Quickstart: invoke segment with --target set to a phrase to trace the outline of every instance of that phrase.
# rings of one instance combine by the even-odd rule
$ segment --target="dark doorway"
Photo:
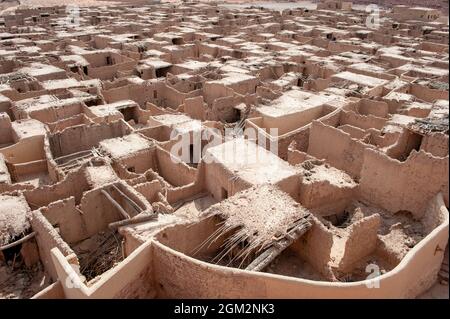
[[[227,199],[228,197],[228,191],[224,188],[222,186],[221,191],[221,200]]]

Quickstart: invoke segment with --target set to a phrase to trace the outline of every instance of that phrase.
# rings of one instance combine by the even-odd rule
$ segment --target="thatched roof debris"
[[[309,211],[296,202],[286,193],[272,185],[264,185],[245,190],[211,207],[209,213],[219,216],[222,221],[219,228],[200,246],[204,247],[221,238],[226,237],[217,255],[212,261],[218,263],[224,260],[229,260],[228,264],[240,268],[247,266],[256,258],[272,247],[278,247],[278,254],[286,248],[283,243],[294,234],[302,235],[311,227]],[[302,231],[296,232],[300,227]]]
[[[22,196],[0,195],[0,246],[3,246],[19,238],[25,234],[31,226],[28,219],[28,214],[31,210],[28,205],[24,197]]]

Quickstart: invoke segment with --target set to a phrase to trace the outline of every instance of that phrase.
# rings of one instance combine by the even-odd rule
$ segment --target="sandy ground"
[[[217,202],[212,196],[207,195],[203,197],[198,198],[192,201],[187,202],[184,204],[174,212],[174,215],[191,219],[199,218],[204,210],[205,210]]]
[[[27,268],[24,266],[18,267],[13,270],[11,265],[0,265],[0,299],[26,299],[30,298],[50,284],[50,277],[44,273],[40,264],[36,265],[31,268]]]

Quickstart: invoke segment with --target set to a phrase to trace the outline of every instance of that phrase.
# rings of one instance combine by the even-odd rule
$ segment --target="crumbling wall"
[[[8,144],[13,142],[12,129],[11,120],[7,113],[0,113],[0,145],[4,144]],[[0,149],[2,148],[1,146]]]
[[[204,101],[202,96],[196,96],[198,97],[187,98],[185,99],[184,104],[184,112],[190,117],[194,119],[201,120],[203,121],[206,120],[206,115],[207,105]]]
[[[393,144],[389,146],[385,149],[385,153],[392,158],[402,161],[406,159],[410,154],[412,150],[419,149],[422,140],[422,136],[406,129],[404,129],[399,135],[398,133],[397,139]]]
[[[65,299],[65,296],[62,284],[58,279],[57,281],[42,290],[31,298],[32,299]]]
[[[387,119],[382,118],[372,115],[364,115],[358,114],[352,111],[348,111],[342,110],[340,120],[340,125],[344,125],[346,124],[354,126],[363,129],[368,129],[372,128],[381,129],[386,125]]]
[[[308,151],[309,154],[319,159],[324,159],[331,165],[346,172],[354,178],[359,178],[363,164],[364,154],[364,150],[372,146],[363,143],[356,139],[352,138],[349,134],[330,126],[314,121],[311,126]]]
[[[439,192],[443,193],[446,204],[448,205],[448,201],[449,185],[448,181],[449,167],[449,157],[442,158],[436,157],[426,152],[413,150],[408,158],[403,162],[390,158],[386,155],[378,151],[367,149],[364,154],[364,164],[361,171],[360,190],[362,198],[374,204],[392,212],[396,212],[402,210],[410,211],[416,218],[422,217],[425,212],[425,208],[429,200]]]
[[[4,95],[0,93],[0,115],[1,113],[5,113],[8,114],[11,118],[13,115],[13,114],[11,110],[12,105],[12,101],[7,97]],[[2,65],[4,62],[5,61],[2,61]]]
[[[323,216],[342,213],[357,192],[355,191],[357,184],[344,179],[344,177],[339,177],[340,181],[336,180],[337,176],[330,175],[329,179],[315,180],[311,181],[309,177],[312,173],[304,171],[300,178],[299,193],[298,197],[301,204],[308,209],[313,209],[315,213]]]
[[[196,169],[190,167],[182,162],[176,163],[172,158],[171,154],[163,149],[157,148],[156,153],[158,172],[165,180],[174,186],[181,186],[189,184],[194,182],[197,173]]]
[[[139,174],[145,173],[147,170],[151,169],[155,170],[156,166],[156,153],[155,149],[147,149],[149,150],[144,150],[133,154],[125,158],[121,158],[119,161],[122,166],[126,169],[132,172]]]
[[[324,105],[309,108],[301,112],[290,114],[286,114],[285,116],[277,117],[263,116],[263,128],[278,128],[279,132],[279,135],[282,135],[296,129],[306,125],[319,118],[324,115]]]
[[[183,93],[165,84],[165,85],[162,91],[163,99],[163,105],[170,108],[175,109],[185,102],[186,99],[198,96],[201,94],[201,90],[192,91],[188,93]]]
[[[348,232],[348,236],[345,240],[345,245],[343,255],[339,263],[339,270],[345,272],[351,271],[355,263],[374,252],[377,246],[377,235],[381,221],[380,214],[375,214],[357,221],[349,226]]]
[[[226,122],[233,122],[238,120],[236,111],[237,110],[233,107],[239,104],[239,99],[232,95],[228,96],[215,98],[212,102],[211,101],[212,105],[210,109],[208,109],[207,116],[208,120],[216,120]]]
[[[134,188],[141,194],[151,203],[158,201],[158,193],[162,193],[163,191],[161,184],[158,180],[152,180],[154,181],[140,183],[135,185]]]
[[[420,149],[426,152],[430,153],[434,156],[439,157],[445,157],[449,155],[449,136],[443,133],[432,133],[423,137],[422,142],[420,146]]]
[[[45,160],[36,160],[38,161],[34,161],[27,163],[11,165],[11,171],[14,176],[14,179],[19,180],[24,177],[31,175],[38,174],[46,174],[47,172],[47,161]]]
[[[13,164],[25,163],[34,161],[39,160],[45,159],[44,146],[44,140],[42,136],[34,136],[22,139],[18,142],[2,149],[0,151],[8,161]]]
[[[80,210],[83,212],[82,217],[86,227],[85,236],[83,237],[87,238],[94,235],[103,230],[107,229],[109,224],[123,219],[122,215],[118,211],[106,197],[102,194],[100,189],[96,189],[91,191],[86,192],[83,197],[80,204]],[[84,238],[80,238],[81,241]]]
[[[123,100],[132,100],[139,104],[140,106],[144,106],[146,102],[150,101],[155,93],[152,92],[158,92],[158,88],[155,84],[151,85],[128,84],[124,86],[105,90],[101,92],[107,103],[112,103],[117,102]]]
[[[39,250],[40,259],[47,272],[49,273],[53,280],[58,280],[58,275],[54,266],[51,255],[51,249],[58,248],[64,256],[68,256],[74,253],[67,243],[62,239],[54,228],[46,218],[42,214],[40,211],[34,211],[30,222],[33,230],[36,234],[36,240],[38,244]]]
[[[289,164],[294,166],[298,164],[300,164],[307,160],[317,160],[316,158],[311,156],[305,152],[303,152],[299,150],[297,150],[293,144],[291,144],[288,151],[288,160]]]
[[[333,245],[333,235],[316,217],[312,217],[313,225],[304,236],[292,244],[291,248],[298,252],[302,259],[306,260],[312,267],[326,278],[332,281],[334,277],[330,265],[331,250]]]
[[[71,127],[50,136],[49,140],[52,153],[55,158],[66,155],[89,149],[98,145],[99,142],[103,140],[122,136],[128,134],[132,130],[122,121],[120,120],[115,122]]]
[[[205,164],[205,186],[207,190],[211,193],[216,200],[222,200],[244,189],[251,187],[252,185],[248,183],[239,178],[235,179],[233,174],[228,171],[226,167],[219,163],[212,162]]]
[[[444,204],[443,198],[443,194],[439,193],[430,200],[427,205],[425,213],[421,219],[421,223],[423,224],[424,228],[424,233],[427,235],[434,231],[437,227],[445,223],[448,217]]]
[[[137,132],[149,138],[154,139],[159,142],[171,141],[170,140],[170,135],[172,131],[172,128],[168,126],[162,125],[158,123],[153,123],[151,122],[155,120],[150,119],[149,120],[146,125],[146,126],[151,125],[153,125],[149,127],[147,127],[137,130]]]
[[[362,139],[367,135],[367,132],[366,131],[355,126],[349,125],[350,124],[345,124],[338,127],[338,128],[346,133],[347,133],[353,138],[361,140]]]
[[[132,60],[130,61],[124,62],[112,65],[108,65],[95,67],[89,67],[88,72],[89,76],[93,78],[96,78],[102,80],[112,80],[120,71],[124,71],[131,70],[136,66],[137,62]]]
[[[422,85],[412,83],[410,87],[410,93],[419,99],[432,103],[437,100],[448,100],[449,98],[449,93],[448,91],[433,89],[426,87]]]
[[[2,190],[2,185],[7,184],[11,184],[12,180],[7,166],[3,155],[0,152],[0,194]]]
[[[167,189],[167,202],[172,204],[184,200],[191,198],[197,195],[205,192],[205,165],[201,162],[199,165],[195,179],[192,183],[187,184],[180,187],[172,188]],[[162,205],[166,204],[164,200]]]
[[[73,196],[76,203],[80,203],[83,192],[89,189],[89,186],[82,170],[68,174],[64,180],[56,184],[47,186],[42,186],[38,188],[24,192],[24,195],[27,201],[31,206],[36,208],[46,206],[53,202],[71,197]]]
[[[53,133],[62,131],[67,128],[70,127],[78,125],[86,125],[93,124],[92,120],[85,115],[83,114],[78,114],[71,117],[53,122],[49,123],[47,123],[49,130]]]
[[[49,205],[41,209],[41,212],[53,226],[59,228],[60,235],[69,245],[87,237],[85,223],[82,215],[84,213],[76,209],[74,196],[70,198],[54,202]]]
[[[33,119],[39,120],[43,123],[48,123],[57,121],[69,118],[76,115],[83,113],[83,102],[79,101],[73,101],[73,102],[62,105],[55,107],[49,107],[41,109],[27,111],[28,116]]]
[[[389,109],[388,105],[386,102],[362,98],[358,104],[357,109],[358,113],[362,115],[372,115],[378,118],[386,118],[388,117]]]

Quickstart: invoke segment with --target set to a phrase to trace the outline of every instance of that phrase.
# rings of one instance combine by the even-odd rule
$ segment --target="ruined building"
[[[449,175],[449,78],[448,23],[442,23],[440,10],[402,6],[381,11],[376,24],[367,24],[369,12],[355,9],[348,1],[322,1],[315,10],[296,8],[280,11],[258,8],[233,9],[215,4],[106,5],[97,7],[21,7],[0,16],[0,298],[416,298],[435,286],[448,284]]]

